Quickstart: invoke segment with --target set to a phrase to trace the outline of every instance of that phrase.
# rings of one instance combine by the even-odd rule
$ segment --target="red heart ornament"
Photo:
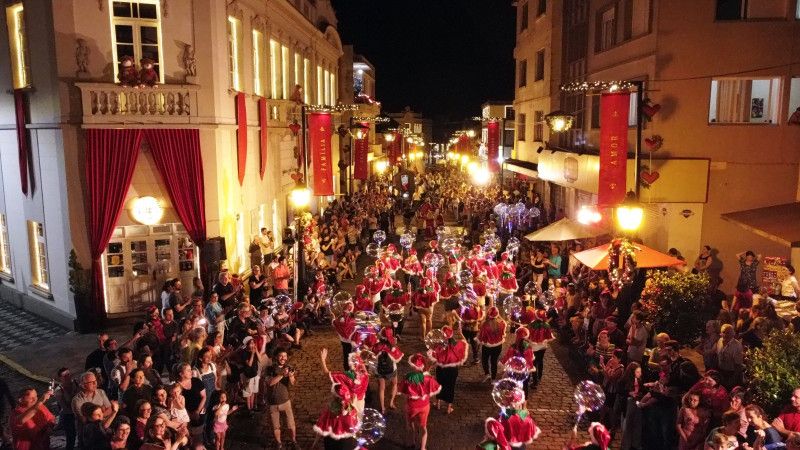
[[[643,110],[644,114],[650,118],[651,118],[660,111],[662,105],[658,104],[654,104],[652,105],[645,105],[643,106]]]
[[[645,182],[646,184],[651,185],[659,179],[660,175],[658,171],[641,171],[640,176],[641,180]]]
[[[288,127],[290,129],[294,136],[297,136],[298,133],[301,127],[301,126],[297,121],[293,121]]]
[[[661,146],[660,142],[654,139],[649,138],[645,138],[644,140],[646,145],[650,151],[654,151],[658,150]]]

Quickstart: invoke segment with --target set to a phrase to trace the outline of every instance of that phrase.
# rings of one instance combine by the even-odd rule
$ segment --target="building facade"
[[[577,0],[547,1],[545,16],[551,15],[552,22],[532,17],[531,11],[545,0],[518,1],[518,22],[528,14],[528,30],[519,33],[515,53],[518,65],[540,51],[541,41],[549,39],[549,47],[545,47],[545,80],[550,92],[538,93],[536,85],[517,87],[517,156],[538,163],[539,177],[561,194],[544,196],[545,202],[573,214],[582,205],[592,203],[597,192],[598,150],[600,129],[600,96],[558,92],[559,86],[574,81],[634,80],[644,82],[645,119],[641,145],[640,199],[647,207],[641,235],[647,244],[662,250],[677,248],[691,264],[704,244],[716,249],[726,293],[734,289],[739,270],[734,255],[750,248],[766,256],[800,257],[800,252],[791,249],[792,231],[765,230],[743,218],[748,210],[776,205],[795,205],[798,200],[798,164],[800,160],[800,127],[790,119],[800,104],[800,47],[800,7],[796,0],[742,1]],[[556,135],[541,127],[549,146],[534,138],[530,144],[528,131],[539,124],[536,111],[551,112],[559,108],[576,116],[572,131]],[[634,189],[637,105],[632,94],[629,121],[628,190]],[[772,214],[771,221],[783,221],[776,211],[766,207],[761,217]],[[551,105],[534,101],[539,97],[550,99]],[[756,233],[743,234],[742,225]],[[543,151],[530,153],[535,145]]]
[[[181,278],[185,294],[192,291],[192,280],[200,275],[202,244],[197,228],[210,240],[219,237],[216,257],[233,273],[245,274],[250,268],[249,246],[262,227],[273,231],[278,247],[291,214],[286,200],[300,166],[295,123],[302,124],[300,104],[333,105],[339,104],[341,43],[336,28],[336,18],[329,1],[170,0],[82,0],[7,2],[2,41],[9,52],[0,52],[3,61],[0,82],[18,94],[0,101],[0,174],[0,222],[2,226],[1,297],[68,327],[77,315],[69,284],[68,258],[72,250],[84,268],[92,267],[93,246],[97,244],[94,214],[108,205],[90,204],[88,192],[98,192],[87,157],[90,145],[106,151],[92,130],[115,136],[126,130],[143,130],[120,213],[99,258],[104,296],[93,314],[126,315],[156,302],[164,280]],[[201,224],[186,222],[186,205],[175,205],[173,182],[184,168],[179,159],[174,176],[166,168],[163,155],[174,156],[176,149],[163,153],[153,135],[186,129],[198,137],[193,148],[200,162],[199,179],[189,186],[201,190],[188,212],[203,212]],[[153,66],[132,83],[124,61]],[[28,151],[22,159],[16,134],[20,121]],[[337,165],[340,155],[334,150],[331,163]],[[338,149],[338,137],[334,132],[332,146]],[[334,129],[341,118],[334,114]],[[27,194],[20,188],[28,180]],[[208,290],[212,280],[203,280]]]

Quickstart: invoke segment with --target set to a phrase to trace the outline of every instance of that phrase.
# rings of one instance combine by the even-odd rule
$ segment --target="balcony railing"
[[[197,117],[197,96],[200,86],[194,85],[175,85],[167,84],[152,88],[136,88],[107,83],[91,83],[77,82],[77,86],[81,91],[81,99],[83,111],[83,123],[190,123],[192,118]]]

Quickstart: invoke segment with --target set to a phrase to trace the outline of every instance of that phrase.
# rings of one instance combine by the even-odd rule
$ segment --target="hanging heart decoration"
[[[651,185],[657,181],[661,174],[657,171],[643,170],[640,174],[640,178],[647,186]]]
[[[643,101],[642,111],[645,119],[651,121],[656,114],[660,111],[662,105],[652,103],[652,100],[646,97]]]
[[[653,152],[659,150],[663,145],[663,137],[657,134],[644,139],[646,147],[649,152]]]
[[[296,120],[294,121],[288,125],[289,130],[290,129],[294,136],[298,136],[297,135],[301,127],[301,126]]]

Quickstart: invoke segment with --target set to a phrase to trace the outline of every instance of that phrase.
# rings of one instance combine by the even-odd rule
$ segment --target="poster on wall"
[[[788,269],[786,268],[787,260],[781,257],[764,257],[762,260],[762,267],[761,286],[767,289],[768,293],[771,295],[775,295],[780,294],[781,282],[788,274]]]

